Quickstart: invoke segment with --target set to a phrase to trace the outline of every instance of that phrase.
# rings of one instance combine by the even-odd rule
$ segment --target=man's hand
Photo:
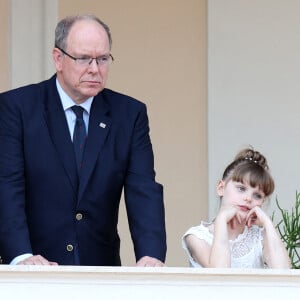
[[[24,260],[23,260],[16,264],[19,265],[57,265],[59,264],[55,262],[51,262],[44,258],[43,256],[39,255],[34,255],[29,257]]]
[[[136,265],[138,267],[164,267],[165,265],[164,263],[157,259],[152,257],[147,256],[143,256],[145,257],[140,258]]]

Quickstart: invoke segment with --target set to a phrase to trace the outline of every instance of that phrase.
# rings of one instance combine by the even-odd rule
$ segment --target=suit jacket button
[[[69,244],[68,243],[67,247],[66,247],[68,252],[72,252],[73,250],[73,245]]]
[[[77,213],[76,216],[76,220],[80,221],[83,217],[83,215],[81,213]]]

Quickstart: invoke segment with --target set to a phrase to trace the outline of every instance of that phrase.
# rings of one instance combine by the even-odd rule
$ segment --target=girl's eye
[[[243,192],[246,190],[244,186],[237,186],[238,191]]]
[[[256,200],[261,200],[263,197],[261,194],[256,193],[255,192],[254,197]]]

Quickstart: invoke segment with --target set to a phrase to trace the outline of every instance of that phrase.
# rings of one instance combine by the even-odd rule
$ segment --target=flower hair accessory
[[[253,157],[246,156],[244,159],[245,160],[251,161],[263,168],[263,169],[268,170],[268,165],[264,164],[263,164],[257,160],[254,160]]]
[[[246,156],[245,159],[245,160],[249,160],[254,162],[254,163],[258,164],[258,161],[257,160],[253,160],[253,158],[251,157]]]

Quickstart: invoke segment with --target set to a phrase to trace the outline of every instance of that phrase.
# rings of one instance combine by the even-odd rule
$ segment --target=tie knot
[[[83,119],[83,113],[84,109],[80,106],[76,105],[72,106],[71,108],[76,115],[77,118],[82,119]]]

